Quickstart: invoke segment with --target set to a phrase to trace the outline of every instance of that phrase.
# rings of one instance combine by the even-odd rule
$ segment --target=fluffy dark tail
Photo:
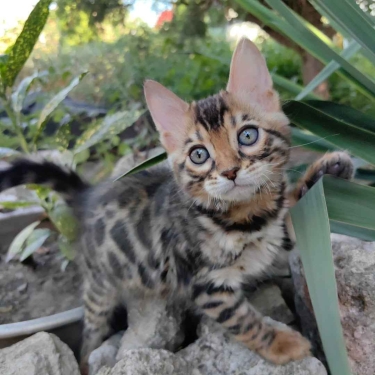
[[[25,159],[19,159],[12,163],[9,168],[0,171],[0,191],[23,184],[36,184],[48,186],[63,196],[68,201],[73,200],[76,195],[89,187],[74,171],[65,168],[48,161],[44,161],[38,162]]]

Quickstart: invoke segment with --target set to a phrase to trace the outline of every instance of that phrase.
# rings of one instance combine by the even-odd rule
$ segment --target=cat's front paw
[[[337,177],[345,179],[351,179],[353,175],[354,170],[352,161],[350,157],[347,153],[343,152],[333,152],[325,155],[314,163],[307,171],[306,174],[300,184],[299,189],[299,198],[303,197],[306,193],[324,174],[328,174]]]
[[[276,330],[275,336],[273,340],[268,347],[258,350],[258,353],[267,360],[275,364],[281,365],[292,361],[301,359],[311,355],[311,343],[298,332],[291,330]]]

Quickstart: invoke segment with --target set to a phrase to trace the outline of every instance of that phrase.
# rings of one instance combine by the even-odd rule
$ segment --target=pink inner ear
[[[244,97],[250,102],[256,103],[266,110],[278,110],[279,107],[277,95],[273,92],[273,83],[264,58],[254,43],[246,39],[242,39],[238,44],[232,58],[229,80],[228,81],[227,90],[232,93],[239,96]]]
[[[169,90],[157,82],[150,80],[146,80],[144,87],[146,101],[152,117],[161,136],[161,141],[168,152],[173,152],[177,146],[183,139],[185,135],[187,124],[187,114],[189,107],[189,105]]]

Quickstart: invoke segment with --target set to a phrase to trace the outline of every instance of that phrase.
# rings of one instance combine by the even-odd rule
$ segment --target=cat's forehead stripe
[[[222,96],[218,94],[196,102],[195,109],[195,117],[196,121],[202,124],[207,131],[220,129],[219,128],[224,125],[224,115],[227,110],[228,112],[228,107]]]

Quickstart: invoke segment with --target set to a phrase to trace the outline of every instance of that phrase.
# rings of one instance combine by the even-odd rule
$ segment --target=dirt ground
[[[36,254],[34,258],[34,262],[30,264],[23,264],[16,260],[5,264],[5,254],[0,254],[0,324],[12,323],[46,316],[81,306],[81,279],[78,267],[74,262],[70,262],[64,271],[61,269],[62,261],[58,248],[52,248],[44,254]]]

